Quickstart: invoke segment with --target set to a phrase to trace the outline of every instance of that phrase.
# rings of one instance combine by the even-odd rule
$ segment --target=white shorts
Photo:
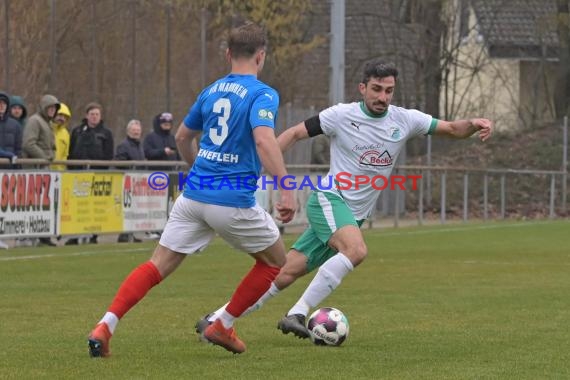
[[[256,253],[264,250],[274,244],[280,237],[279,230],[271,216],[257,204],[251,208],[237,208],[208,204],[192,200],[180,195],[177,199],[172,209],[159,243],[170,250],[186,254],[191,254],[204,250],[217,233],[233,247],[249,253]]]

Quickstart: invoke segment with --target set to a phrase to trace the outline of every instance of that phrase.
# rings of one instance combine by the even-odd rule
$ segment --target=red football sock
[[[148,291],[162,280],[162,277],[154,264],[150,260],[140,265],[131,272],[121,285],[113,301],[108,310],[108,311],[113,313],[120,319],[137,303],[146,295]]]
[[[267,291],[279,272],[280,268],[270,266],[259,260],[257,260],[255,264],[248,274],[244,277],[234,293],[229,303],[226,308],[226,311],[234,317],[238,317],[251,306]]]

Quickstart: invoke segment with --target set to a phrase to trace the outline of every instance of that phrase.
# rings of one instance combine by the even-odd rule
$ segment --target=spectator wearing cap
[[[153,131],[145,137],[143,145],[145,156],[147,160],[172,161],[176,161],[180,160],[176,147],[175,139],[171,132],[173,125],[173,117],[171,113],[164,112],[155,116],[153,120]],[[155,167],[151,167],[150,170],[164,170],[175,169],[172,167],[163,167],[159,168]]]

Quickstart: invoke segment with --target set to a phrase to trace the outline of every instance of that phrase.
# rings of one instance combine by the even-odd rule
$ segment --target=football
[[[339,309],[328,307],[317,309],[310,317],[307,324],[312,342],[317,345],[338,346],[342,344],[347,338],[349,334],[349,325],[347,317]]]

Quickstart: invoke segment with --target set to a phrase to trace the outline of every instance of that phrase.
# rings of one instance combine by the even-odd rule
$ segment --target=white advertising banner
[[[44,172],[2,171],[0,175],[0,239],[5,238],[41,237],[56,235],[56,223],[57,219],[60,181],[60,174],[56,172]]]
[[[143,173],[129,172],[124,174],[123,181],[123,230],[127,232],[148,231],[156,231],[164,229],[167,219],[168,187],[161,189],[155,189],[149,186],[149,175],[152,173]]]

